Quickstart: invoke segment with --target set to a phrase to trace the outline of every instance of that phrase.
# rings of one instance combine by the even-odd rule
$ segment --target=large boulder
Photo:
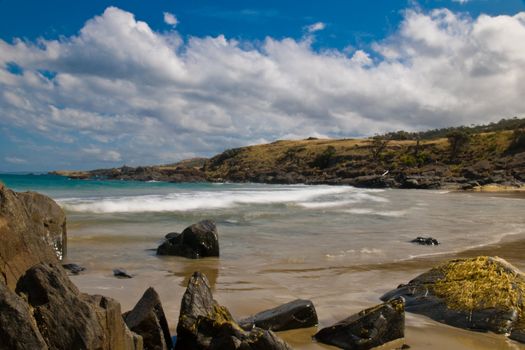
[[[362,311],[343,320],[329,327],[324,328],[314,335],[315,340],[323,343],[336,346],[344,349],[363,350],[367,350],[404,337],[404,301],[400,298],[391,300],[387,302]]]
[[[243,330],[235,321],[228,310],[223,306],[219,305],[213,298],[208,280],[204,274],[195,271],[189,282],[187,289],[182,299],[179,320],[177,328],[177,340],[175,350],[199,350],[203,349],[216,350],[287,350],[292,348],[270,331],[254,328],[249,332]]]
[[[31,217],[24,200],[20,199],[18,194],[8,189],[0,182],[0,277],[12,291],[14,290],[19,277],[24,274],[27,269],[36,264],[41,262],[50,263],[57,263],[57,257],[45,240],[46,234],[43,224],[36,224]]]
[[[150,286],[132,310],[123,315],[126,323],[130,330],[142,336],[144,348],[151,350],[163,350],[172,349],[173,345],[168,325],[161,303],[160,299],[156,291]]]
[[[158,255],[172,255],[181,256],[189,258],[214,257],[219,257],[219,249],[218,234],[216,226],[214,222],[210,220],[203,220],[186,228],[181,234],[169,234],[168,238],[158,247],[157,252]]]
[[[27,303],[20,297],[12,291],[8,289],[4,282],[0,279],[0,340],[0,349],[5,350],[15,350],[38,349],[48,350],[48,348],[40,332],[35,323],[30,309]]]
[[[389,300],[400,297],[405,298],[407,311],[425,315],[437,321],[461,328],[482,331],[491,331],[497,333],[507,333],[516,329],[514,339],[524,341],[517,329],[524,319],[525,310],[523,304],[525,288],[525,279],[521,272],[504,260],[499,258],[487,257],[476,257],[478,258],[459,259],[448,261],[418,276],[406,284],[401,285],[383,295],[381,300]]]
[[[54,349],[142,349],[142,342],[128,330],[121,315],[120,304],[111,299],[100,296],[91,296],[80,293],[67,276],[64,270],[60,266],[44,264],[37,264],[26,272],[18,281],[16,290],[29,304],[36,324],[48,347]]]
[[[42,228],[43,238],[53,249],[61,261],[67,252],[67,238],[66,217],[64,212],[60,206],[55,201],[48,197],[39,193],[33,192],[25,192],[21,193],[17,193],[17,197],[22,201],[27,209],[29,216],[34,223]]]
[[[305,328],[316,326],[318,323],[318,319],[316,311],[312,301],[308,300],[297,299],[293,301],[259,313],[246,319],[240,321],[239,323],[243,329],[248,330],[257,327],[268,330],[277,331],[283,331],[292,329]]]

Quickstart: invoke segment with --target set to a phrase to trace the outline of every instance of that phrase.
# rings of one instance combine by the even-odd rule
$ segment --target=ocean
[[[4,175],[0,180],[15,191],[38,191],[55,199],[65,209],[68,220],[68,261],[85,266],[87,272],[71,278],[82,291],[114,297],[121,302],[124,310],[130,309],[149,285],[153,286],[160,294],[171,328],[175,330],[181,298],[188,278],[196,269],[206,273],[213,287],[215,298],[238,318],[299,298],[311,299],[316,306],[322,326],[326,326],[364,308],[376,304],[383,293],[409,280],[438,262],[466,251],[494,246],[501,242],[520,242],[525,239],[525,199],[518,197],[441,191],[360,189],[346,186],[324,186],[212,183],[180,184],[153,182],[74,180],[52,175]],[[460,349],[522,348],[515,343],[507,341],[501,336],[475,333],[454,329],[416,315],[407,315],[407,342],[414,349],[437,349],[444,346]],[[177,257],[156,257],[155,250],[167,232],[180,232],[189,225],[204,219],[213,219],[218,227],[221,257],[193,260]],[[281,335],[297,349],[330,349],[309,339],[316,330],[287,331]],[[417,236],[432,236],[441,242],[439,246],[420,246],[409,242]],[[112,268],[123,268],[135,277],[127,281],[112,276]],[[429,327],[440,336],[430,342],[424,334]],[[525,262],[514,256],[510,260],[521,268]]]

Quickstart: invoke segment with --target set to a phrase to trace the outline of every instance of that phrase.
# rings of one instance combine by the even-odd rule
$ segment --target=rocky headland
[[[313,184],[352,185],[358,187],[379,188],[457,189],[462,190],[493,191],[523,190],[525,181],[525,119],[510,119],[486,126],[451,128],[416,133],[396,132],[365,139],[310,139],[289,141],[284,140],[266,144],[230,149],[210,158],[196,158],[169,165],[113,168],[88,171],[57,171],[53,173],[77,179],[106,179],[179,182],[244,182],[286,184]]]

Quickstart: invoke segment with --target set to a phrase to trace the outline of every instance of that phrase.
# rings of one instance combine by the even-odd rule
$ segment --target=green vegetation
[[[469,143],[471,138],[469,134],[462,130],[454,130],[446,134],[446,136],[450,145],[451,158],[456,159],[459,153],[464,150]]]

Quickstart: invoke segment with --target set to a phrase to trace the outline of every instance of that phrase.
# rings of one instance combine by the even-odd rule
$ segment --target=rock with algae
[[[522,301],[525,294],[525,277],[519,270],[501,258],[481,256],[482,257],[451,260],[436,267],[416,277],[407,284],[403,284],[383,295],[381,300],[389,300],[400,297],[405,299],[407,311],[425,315],[435,320],[457,327],[473,330],[508,334],[512,331],[516,332],[521,329],[525,329],[523,325],[525,320],[525,308]],[[516,335],[517,340],[521,339]]]
[[[255,328],[248,332],[243,330],[235,321],[228,310],[213,299],[209,283],[205,275],[196,271],[191,277],[181,303],[181,308],[177,330],[177,341],[174,350],[198,350],[202,349],[217,350],[289,350],[292,348],[270,331]]]

